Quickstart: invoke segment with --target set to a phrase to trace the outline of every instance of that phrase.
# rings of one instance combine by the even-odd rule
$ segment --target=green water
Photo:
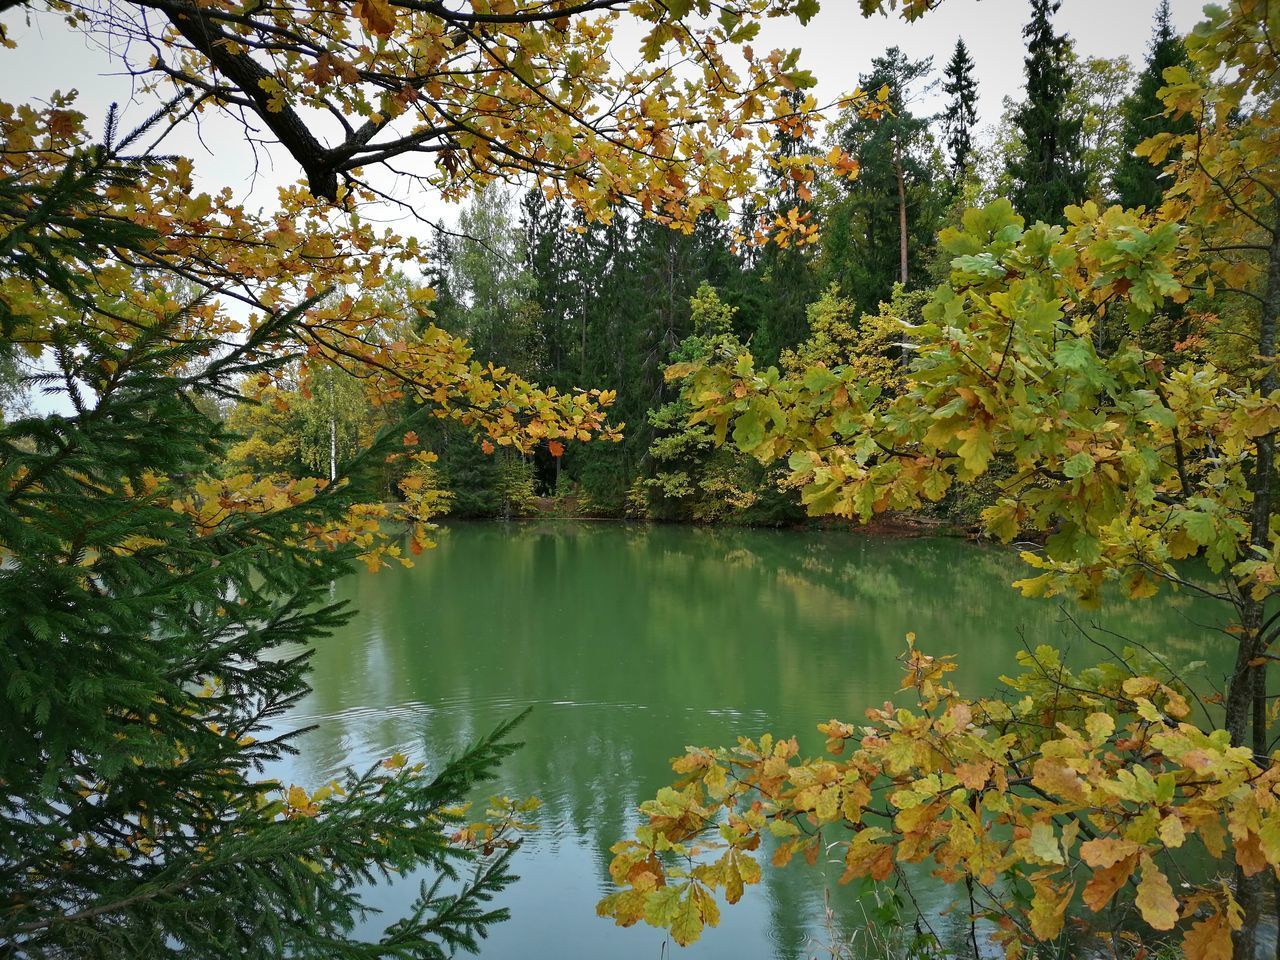
[[[342,633],[320,646],[311,694],[298,707],[291,724],[319,724],[298,757],[273,773],[288,781],[316,785],[348,764],[360,766],[397,750],[430,762],[524,709],[534,708],[520,732],[527,745],[506,764],[498,792],[541,797],[540,827],[517,856],[521,879],[504,897],[514,916],[486,941],[484,958],[660,958],[664,937],[649,927],[621,930],[594,916],[594,904],[607,888],[608,847],[635,826],[635,807],[668,779],[667,760],[688,744],[731,743],[736,734],[799,733],[817,751],[814,723],[833,717],[854,719],[895,693],[904,634],[913,630],[928,653],[958,655],[960,685],[976,693],[992,692],[1023,643],[1058,645],[1076,663],[1104,658],[1052,602],[1023,600],[1007,585],[1025,570],[1014,553],[945,539],[889,540],[844,533],[750,531],[559,523],[455,524],[441,530],[440,546],[409,569],[354,575],[333,589],[360,611]],[[807,957],[818,953],[825,879],[800,865],[767,874],[699,945],[665,954],[690,957]],[[1221,674],[1228,653],[1212,628],[1223,616],[1213,603],[1178,595],[1144,603],[1117,602],[1097,615],[1072,611],[1079,619],[1157,647],[1175,662],[1206,658],[1209,680]],[[375,899],[393,919],[417,890],[416,880],[375,890]],[[851,893],[839,890],[832,901],[841,925],[853,931],[866,921]],[[951,898],[934,890],[924,909],[941,910]]]

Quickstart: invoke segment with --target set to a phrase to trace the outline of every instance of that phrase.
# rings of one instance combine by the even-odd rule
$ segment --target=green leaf
[[[1095,465],[1094,460],[1086,453],[1082,451],[1069,458],[1064,464],[1063,471],[1069,478],[1078,478],[1092,473]]]
[[[807,24],[819,12],[820,6],[819,0],[799,0],[795,7],[795,12],[799,20],[802,25]]]
[[[964,255],[956,257],[951,261],[952,268],[962,273],[994,279],[1002,278],[1006,272],[1005,268],[1000,264],[994,254],[984,252],[976,255]]]
[[[669,884],[658,888],[648,894],[645,906],[645,919],[650,925],[661,928],[669,928],[675,920],[681,909],[681,895],[688,886],[687,884],[681,886]]]
[[[737,419],[734,426],[733,437],[735,444],[744,451],[749,452],[762,444],[765,438],[763,422],[758,414],[753,410],[745,413]]]
[[[1180,516],[1183,528],[1187,534],[1193,541],[1202,546],[1207,546],[1214,540],[1216,533],[1216,525],[1214,517],[1210,514],[1196,511],[1184,511]]]

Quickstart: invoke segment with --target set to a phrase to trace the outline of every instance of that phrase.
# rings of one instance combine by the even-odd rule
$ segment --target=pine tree
[[[895,46],[872,60],[872,70],[859,78],[859,86],[872,92],[888,86],[891,114],[873,121],[852,112],[844,116],[840,137],[841,145],[860,162],[860,173],[825,218],[824,265],[828,281],[836,281],[861,312],[873,312],[879,302],[889,298],[895,283],[921,283],[943,210],[951,198],[942,159],[930,132],[928,119],[913,112],[911,104],[930,88],[926,81],[932,69],[931,57],[914,62]]]
[[[275,349],[315,300],[260,318],[238,345],[202,337],[193,318],[208,298],[187,295],[156,254],[166,240],[113,209],[106,197],[162,161],[125,155],[141,133],[116,141],[110,126],[106,146],[78,149],[50,176],[15,152],[0,183],[0,329],[8,343],[42,316],[58,316],[51,352],[56,368],[37,385],[61,392],[71,412],[26,416],[0,426],[0,610],[0,784],[0,955],[28,957],[439,957],[470,948],[505,913],[487,901],[511,881],[509,846],[488,858],[450,838],[460,825],[455,808],[513,747],[504,741],[509,725],[431,772],[396,756],[314,790],[274,782],[261,771],[306,744],[299,731],[281,732],[279,720],[306,692],[310,650],[349,615],[327,599],[330,585],[355,559],[351,544],[320,550],[307,532],[327,529],[364,498],[405,428],[420,424],[424,411],[380,435],[365,453],[344,464],[338,483],[284,489],[269,481],[221,481],[213,475],[231,440],[200,398],[236,399],[239,382],[291,361]],[[361,896],[371,881],[423,868],[436,874],[410,910],[369,943],[352,935],[356,921],[369,917]],[[125,269],[169,311],[143,314],[103,292],[101,278]]]
[[[1170,132],[1179,135],[1189,132],[1193,122],[1189,116],[1174,118],[1167,117],[1157,92],[1165,85],[1163,74],[1166,69],[1187,63],[1187,54],[1182,41],[1173,30],[1168,0],[1161,0],[1156,12],[1154,29],[1145,66],[1133,91],[1122,105],[1121,157],[1112,178],[1112,188],[1116,201],[1126,207],[1144,206],[1151,210],[1162,202],[1163,188],[1159,180],[1160,170],[1145,158],[1136,155],[1135,149],[1141,142],[1161,132]]]
[[[815,249],[807,245],[781,247],[770,242],[762,247],[748,248],[744,252],[755,282],[750,313],[756,326],[751,340],[753,353],[765,362],[775,362],[784,349],[807,337],[806,306],[818,287],[814,267]],[[795,208],[801,215],[812,214],[813,207],[807,186],[802,188],[786,174],[786,168],[769,165],[763,173],[767,191],[773,196],[763,210],[749,204],[744,211],[743,232],[750,235],[762,222],[766,224]],[[784,130],[778,138],[778,161],[812,152],[817,148],[811,139]],[[797,113],[804,100],[803,93],[796,91],[787,97]]]
[[[948,62],[944,75],[943,90],[949,98],[943,125],[952,179],[957,184],[963,183],[968,175],[973,147],[972,133],[977,121],[977,82],[973,75],[974,63],[963,40],[958,37],[952,59]]]
[[[1025,60],[1026,98],[1014,114],[1014,122],[1020,137],[1022,150],[1008,161],[1008,175],[1013,184],[1012,201],[1018,212],[1028,221],[1061,222],[1065,208],[1084,199],[1086,192],[1085,174],[1081,158],[1081,120],[1071,115],[1068,104],[1072,83],[1068,66],[1069,37],[1054,32],[1052,17],[1059,9],[1061,0],[1031,0],[1032,17],[1022,32],[1028,43]]]

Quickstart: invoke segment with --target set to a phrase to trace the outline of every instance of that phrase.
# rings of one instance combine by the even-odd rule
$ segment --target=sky
[[[933,56],[937,77],[951,54],[957,37],[963,37],[972,54],[979,87],[979,127],[997,122],[1004,96],[1021,96],[1024,44],[1020,33],[1029,8],[1028,0],[948,0],[916,23],[881,16],[865,19],[858,15],[855,0],[826,0],[819,15],[804,28],[794,21],[770,21],[754,45],[758,49],[800,47],[801,65],[815,73],[819,102],[827,102],[853,88],[873,57],[896,44],[913,60]],[[0,50],[0,98],[11,102],[46,99],[54,90],[78,89],[80,108],[95,125],[113,101],[122,104],[125,127],[148,116],[155,102],[136,92],[135,85],[109,53],[68,29],[59,17],[13,10],[2,16],[18,46],[13,50]],[[249,207],[272,207],[277,186],[299,179],[298,167],[284,151],[255,157],[233,122],[206,121],[198,132],[192,125],[166,142],[165,149],[194,157],[203,190],[229,186]],[[1127,54],[1139,65],[1146,50],[1157,0],[1064,0],[1055,22],[1073,37],[1079,56],[1113,57]],[[1183,33],[1200,19],[1200,0],[1170,0],[1175,27]],[[411,199],[426,216],[451,222],[456,214],[433,197],[421,195]],[[404,213],[388,209],[383,216],[407,233],[419,230]],[[943,108],[941,89],[919,109],[933,113]],[[633,62],[630,50],[618,51],[622,62]],[[639,34],[624,30],[622,44]]]

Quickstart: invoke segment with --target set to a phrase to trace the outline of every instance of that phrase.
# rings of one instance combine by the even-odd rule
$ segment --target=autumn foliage
[[[885,882],[921,863],[958,893],[955,908],[973,923],[985,921],[1007,957],[1016,958],[1061,935],[1073,910],[1099,914],[1131,897],[1145,926],[1161,935],[1178,929],[1185,957],[1196,959],[1232,957],[1232,936],[1244,916],[1229,884],[1217,878],[1190,884],[1181,868],[1187,854],[1253,875],[1280,867],[1280,766],[1258,760],[1221,730],[1207,732],[1192,721],[1193,704],[1180,682],[1141,672],[1133,657],[1077,673],[1065,667],[1055,649],[1044,645],[1019,657],[1024,672],[1006,680],[1008,696],[972,700],[962,697],[946,680],[955,663],[921,653],[909,636],[901,688],[914,697],[909,705],[872,707],[862,725],[833,720],[820,725],[829,756],[802,759],[796,740],[765,736],[723,749],[692,748],[672,763],[681,779],[640,808],[648,819],[633,839],[617,843],[609,872],[622,889],[600,902],[599,911],[624,926],[643,920],[670,929],[676,942],[687,945],[719,920],[718,897],[735,904],[761,877],[761,858],[780,868],[795,858],[843,862],[842,883],[863,877]]]
[[[944,682],[951,665],[909,649],[905,687],[919,695],[917,704],[870,710],[867,725],[823,724],[833,755],[859,744],[846,759],[800,760],[795,740],[745,740],[728,750],[692,750],[674,765],[683,778],[641,809],[649,821],[616,848],[611,876],[622,888],[599,907],[624,926],[644,918],[687,944],[717,920],[716,894],[735,902],[760,873],[751,853],[772,835],[777,865],[802,852],[812,862],[838,851],[849,879],[902,877],[905,865],[928,862],[938,880],[965,885],[961,909],[972,923],[988,919],[1009,958],[1059,937],[1074,910],[1093,914],[1130,899],[1148,929],[1178,933],[1188,958],[1253,956],[1264,893],[1280,874],[1272,704],[1266,676],[1279,635],[1271,608],[1279,581],[1280,516],[1275,495],[1275,436],[1280,427],[1280,388],[1274,363],[1280,308],[1280,183],[1277,179],[1277,10],[1266,3],[1240,0],[1227,8],[1211,7],[1186,44],[1194,66],[1169,68],[1161,96],[1170,116],[1191,123],[1147,141],[1138,151],[1166,168],[1169,187],[1157,210],[1068,206],[1064,226],[1025,222],[1004,199],[971,211],[938,238],[951,272],[925,303],[920,322],[899,324],[900,348],[913,357],[890,389],[841,361],[760,370],[749,353],[698,360],[673,367],[695,409],[691,419],[765,463],[784,462],[810,513],[866,519],[882,511],[915,509],[1001,468],[997,499],[981,516],[984,533],[1004,541],[1037,537],[1043,544],[1022,554],[1034,572],[1016,584],[1029,597],[1068,595],[1093,605],[1115,584],[1136,600],[1170,589],[1193,590],[1224,602],[1236,658],[1218,711],[1192,721],[1188,690],[1127,662],[1073,676],[1045,646],[1027,654],[1011,700],[964,700]],[[1187,333],[1171,350],[1155,350],[1142,336],[1155,317],[1177,311]],[[1183,848],[1198,851],[1190,875],[1175,871]],[[1244,319],[1227,320],[1216,308],[1244,301]],[[1208,574],[1189,576],[1184,561],[1201,557]],[[720,859],[703,859],[713,831]]]

